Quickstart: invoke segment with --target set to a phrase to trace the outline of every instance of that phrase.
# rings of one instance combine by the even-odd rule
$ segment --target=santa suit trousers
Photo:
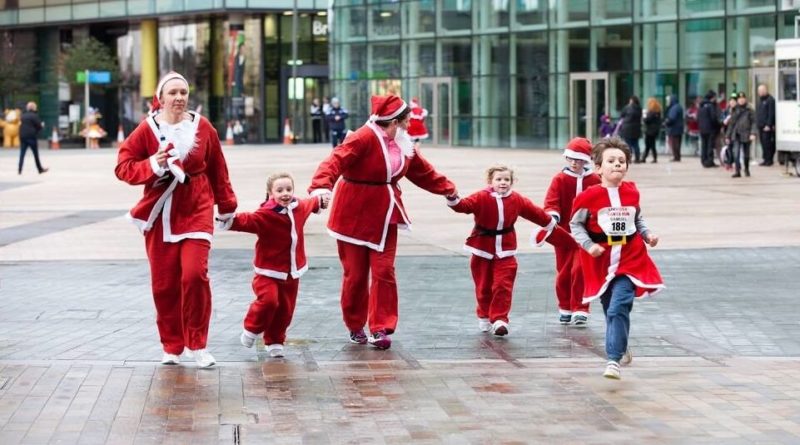
[[[583,294],[583,281],[580,263],[580,251],[574,248],[555,247],[556,265],[556,282],[555,286],[559,309],[561,313],[589,313],[589,304],[582,304]]]
[[[384,329],[388,335],[395,331],[398,319],[398,296],[394,264],[396,255],[397,233],[397,224],[389,224],[383,252],[339,240],[337,241],[339,257],[343,267],[343,276],[341,302],[344,323],[350,331],[359,331],[368,322],[369,331],[373,333]]]
[[[487,259],[473,254],[470,261],[470,266],[476,290],[477,309],[476,311],[478,318],[488,318],[492,323],[498,320],[508,323],[508,317],[511,307],[513,288],[517,270],[517,262],[514,256],[502,258]]]
[[[291,278],[281,280],[260,275],[256,275],[252,283],[256,298],[251,304],[244,320],[244,329],[252,333],[263,333],[265,345],[285,343],[286,332],[291,322],[295,308],[297,295],[299,287],[299,279]]]
[[[157,325],[164,351],[171,354],[181,354],[185,347],[194,350],[206,348],[211,311],[211,293],[208,275],[208,260],[210,248],[210,241],[198,239],[185,239],[176,243],[164,242],[162,222],[159,215],[152,229],[145,233],[145,243],[151,271],[152,290],[157,314]]]

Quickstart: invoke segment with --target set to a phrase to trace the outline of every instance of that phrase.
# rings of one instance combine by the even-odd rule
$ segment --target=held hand
[[[751,134],[749,138],[749,140],[752,141],[750,142],[755,141],[756,137],[754,134]]]
[[[167,167],[167,160],[169,156],[166,151],[166,150],[162,148],[155,154],[155,158],[157,163],[160,167],[165,168]]]
[[[459,191],[455,190],[450,194],[444,196],[447,200],[454,201],[458,199],[459,197],[458,192]]]
[[[656,235],[652,234],[648,234],[647,238],[645,240],[650,247],[656,247],[659,241],[659,237]]]
[[[327,209],[329,205],[331,197],[331,195],[329,194],[323,194],[325,195],[320,195],[320,207],[323,209]]]
[[[593,257],[598,257],[604,253],[606,249],[598,244],[594,244],[589,248],[588,253]]]

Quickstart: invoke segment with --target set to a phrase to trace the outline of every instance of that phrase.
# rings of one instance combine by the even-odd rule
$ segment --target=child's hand
[[[331,196],[331,195],[326,193],[320,196],[320,207],[323,209],[327,209],[328,206],[330,202]]]
[[[605,248],[598,244],[594,244],[588,249],[588,253],[593,257],[598,257],[604,253],[605,252]]]
[[[645,240],[647,244],[651,247],[656,247],[659,241],[659,237],[657,235],[653,234],[648,234]]]
[[[446,199],[450,201],[454,201],[458,199],[459,197],[457,190],[452,193],[453,194],[445,195]]]

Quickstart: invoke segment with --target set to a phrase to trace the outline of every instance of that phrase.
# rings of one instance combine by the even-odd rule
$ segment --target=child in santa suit
[[[587,138],[576,137],[569,141],[564,152],[568,165],[560,172],[554,176],[547,191],[544,203],[544,210],[558,221],[560,227],[569,232],[569,218],[572,213],[572,206],[574,197],[589,187],[600,183],[600,177],[586,166],[591,163],[592,144]],[[576,326],[585,326],[588,320],[589,305],[582,302],[583,296],[583,282],[580,268],[579,251],[572,246],[555,247],[556,269],[555,291],[559,312],[559,322],[565,325],[571,323]],[[532,237],[535,238],[540,229],[535,229]]]
[[[573,237],[583,248],[580,255],[584,281],[584,303],[601,298],[607,324],[605,348],[608,360],[604,376],[613,379],[620,379],[620,363],[627,364],[631,359],[628,344],[630,317],[634,299],[654,295],[665,287],[658,270],[648,254],[645,244],[655,247],[660,239],[648,229],[643,220],[639,202],[639,192],[633,182],[623,181],[631,161],[631,151],[622,140],[615,137],[600,142],[593,150],[593,161],[602,181],[601,185],[590,187],[575,198],[570,225]]]
[[[286,332],[292,320],[299,286],[299,279],[308,269],[304,247],[304,226],[309,215],[327,207],[328,198],[321,196],[299,200],[294,197],[294,180],[289,173],[275,173],[267,179],[267,199],[256,212],[238,213],[232,218],[217,225],[220,229],[258,234],[255,250],[254,266],[255,274],[252,285],[256,298],[251,304],[244,320],[244,328],[239,340],[246,347],[252,347],[257,337],[263,335],[265,347],[271,357],[283,357]]]
[[[232,216],[237,205],[217,132],[207,119],[187,109],[189,86],[185,78],[178,73],[170,72],[161,79],[155,92],[152,112],[129,136],[120,146],[115,174],[121,180],[133,185],[144,185],[143,197],[126,216],[144,234],[147,254],[150,265],[152,290],[156,309],[158,329],[164,353],[162,364],[177,364],[184,349],[189,349],[199,367],[212,366],[216,361],[206,349],[211,310],[211,293],[208,275],[208,259],[214,225],[214,204],[223,218]]]
[[[414,146],[407,133],[410,108],[398,95],[372,96],[372,114],[366,124],[346,137],[319,166],[313,177],[309,192],[312,196],[330,193],[336,183],[328,225],[329,234],[337,239],[338,252],[343,269],[341,304],[345,324],[350,332],[350,341],[359,344],[369,343],[380,350],[391,347],[391,335],[395,330],[398,319],[398,297],[394,265],[396,250],[398,228],[410,229],[410,220],[406,212],[398,183],[404,176],[420,188],[439,195],[456,195],[455,185],[433,167]],[[368,323],[371,334],[368,338],[363,327]]]
[[[409,104],[411,110],[408,131],[409,137],[415,142],[426,139],[429,137],[428,131],[424,123],[424,121],[428,114],[428,110],[421,107],[418,98],[414,97]]]
[[[546,241],[564,248],[575,248],[575,243],[568,233],[558,226],[555,219],[546,213],[527,198],[513,191],[514,173],[508,166],[496,165],[486,171],[488,187],[462,199],[457,197],[448,198],[447,204],[456,212],[474,215],[475,225],[463,248],[472,254],[470,266],[476,290],[478,327],[483,332],[491,332],[499,337],[509,334],[509,314],[511,307],[512,294],[517,268],[515,222],[520,216],[546,228],[539,234],[539,241]]]

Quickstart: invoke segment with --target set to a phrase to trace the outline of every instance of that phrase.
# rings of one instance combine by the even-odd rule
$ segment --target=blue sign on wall
[[[110,83],[111,79],[111,73],[107,71],[89,71],[89,84],[105,84]],[[79,83],[84,83],[86,78],[85,71],[78,71],[76,76]]]

